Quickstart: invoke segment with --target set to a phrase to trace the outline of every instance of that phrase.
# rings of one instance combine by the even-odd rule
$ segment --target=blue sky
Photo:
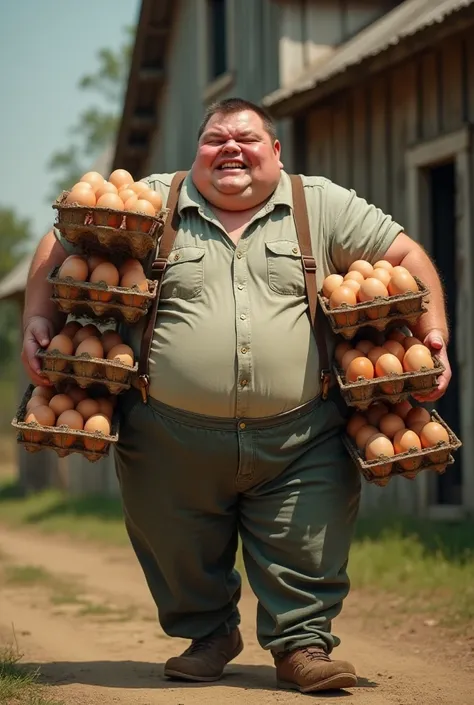
[[[113,47],[121,43],[123,26],[135,23],[139,13],[140,0],[10,0],[3,0],[0,10],[0,91],[2,106],[0,113],[0,150],[1,156],[0,207],[14,207],[19,215],[30,219],[35,238],[41,237],[53,223],[54,211],[44,198],[51,189],[52,177],[47,170],[48,159],[54,151],[68,146],[70,139],[67,131],[76,121],[77,115],[91,104],[100,104],[100,100],[77,88],[79,78],[97,68],[96,52],[103,47]]]

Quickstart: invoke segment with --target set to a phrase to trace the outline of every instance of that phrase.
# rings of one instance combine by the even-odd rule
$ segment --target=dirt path
[[[184,685],[162,679],[163,662],[171,655],[179,652],[185,643],[165,636],[157,625],[151,599],[131,551],[124,549],[101,549],[63,539],[0,528],[1,565],[40,566],[47,572],[43,574],[43,584],[4,585],[0,594],[0,643],[11,636],[13,626],[25,662],[40,666],[46,680],[55,686],[52,695],[72,705],[111,705],[116,703],[130,705],[206,705],[210,703],[240,705],[272,705],[309,702],[311,697],[274,689],[274,674],[270,656],[259,648],[254,633],[255,599],[246,592],[241,603],[243,621],[242,630],[246,647],[240,657],[229,667],[225,679],[214,685]],[[473,702],[474,674],[466,663],[449,662],[450,646],[439,643],[438,660],[415,653],[418,649],[360,633],[361,621],[351,616],[357,609],[354,596],[345,614],[337,620],[336,629],[343,642],[336,655],[355,661],[360,678],[359,687],[338,696],[314,696],[320,703],[329,703],[340,697],[358,705],[469,705]],[[59,576],[48,583],[44,576]],[[432,639],[436,639],[436,630],[431,630]],[[69,594],[62,582],[69,583]]]

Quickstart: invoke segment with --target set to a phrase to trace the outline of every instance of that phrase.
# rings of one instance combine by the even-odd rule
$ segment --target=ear
[[[281,160],[280,161],[281,149],[281,144],[279,140],[275,140],[273,147],[274,154],[275,156],[278,160],[278,162],[280,169],[283,169],[283,164]]]

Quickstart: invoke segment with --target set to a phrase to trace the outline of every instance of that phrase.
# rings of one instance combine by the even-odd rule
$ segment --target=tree
[[[72,139],[71,146],[53,153],[48,163],[48,167],[56,176],[48,200],[54,200],[62,190],[70,188],[90,167],[92,162],[107,145],[115,141],[118,128],[125,87],[128,76],[135,34],[135,27],[128,27],[124,30],[125,38],[117,51],[107,48],[102,49],[97,53],[98,67],[95,73],[83,76],[77,85],[80,90],[92,92],[106,99],[108,106],[106,110],[101,107],[92,106],[83,111],[69,131]]]
[[[12,208],[0,207],[0,280],[12,270],[28,252],[32,246],[32,235],[30,222],[26,219],[20,219]],[[3,369],[5,364],[12,361],[17,350],[20,332],[18,307],[12,302],[6,301],[0,301],[0,363]]]

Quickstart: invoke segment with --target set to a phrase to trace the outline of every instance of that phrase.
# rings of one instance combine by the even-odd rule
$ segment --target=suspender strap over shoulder
[[[318,350],[321,369],[321,391],[323,400],[327,398],[331,377],[326,341],[324,333],[324,325],[322,320],[317,321],[318,308],[316,271],[317,267],[312,251],[311,238],[307,207],[303,184],[301,177],[297,175],[290,175],[293,199],[293,212],[301,256],[308,302],[309,316],[315,337]]]
[[[148,367],[152,340],[159,303],[161,288],[169,256],[175,241],[179,225],[178,202],[180,190],[187,173],[183,171],[175,174],[172,181],[167,202],[167,207],[170,212],[166,221],[159,245],[157,258],[152,262],[150,277],[157,282],[156,296],[153,302],[142,338],[138,370],[138,383],[142,396],[143,403],[147,403],[150,381]]]

